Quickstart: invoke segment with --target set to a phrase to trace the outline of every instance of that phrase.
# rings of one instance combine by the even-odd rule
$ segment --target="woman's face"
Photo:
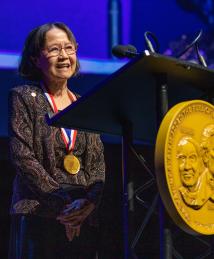
[[[75,47],[74,43],[70,41],[65,31],[58,28],[53,28],[46,33],[46,39],[44,48],[41,53],[40,57],[36,59],[36,64],[42,73],[44,81],[48,84],[53,83],[64,82],[68,80],[75,72],[77,60]]]

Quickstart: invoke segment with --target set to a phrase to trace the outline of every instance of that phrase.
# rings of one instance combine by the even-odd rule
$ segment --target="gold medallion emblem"
[[[77,157],[75,156],[71,153],[67,155],[64,158],[64,167],[67,172],[71,174],[77,174],[79,172],[80,168],[80,163]]]
[[[176,105],[167,113],[162,122],[157,136],[155,152],[155,160],[156,174],[159,190],[164,204],[168,212],[177,225],[187,232],[193,234],[202,234],[209,235],[214,234],[214,106],[206,102],[199,100],[194,100],[180,103]]]

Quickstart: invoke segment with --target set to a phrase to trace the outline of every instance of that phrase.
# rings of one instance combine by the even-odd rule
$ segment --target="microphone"
[[[117,57],[120,58],[133,58],[141,54],[139,53],[138,53],[136,48],[132,45],[117,45],[112,48],[112,54]]]
[[[207,64],[204,57],[203,56],[200,52],[199,47],[199,43],[198,43],[201,37],[203,32],[202,29],[201,29],[198,34],[196,38],[181,52],[177,55],[176,54],[176,58],[179,58],[189,50],[190,48],[195,47],[196,52],[199,63],[201,65],[205,67],[207,67]]]
[[[148,46],[149,51],[153,53],[158,52],[159,52],[159,43],[157,38],[154,33],[150,32],[151,31],[146,31],[144,34],[145,41],[147,48]],[[156,51],[153,46],[153,45],[148,36],[150,36],[153,40],[154,41],[156,46]]]
[[[197,57],[199,62],[203,67],[207,67],[207,64],[204,57],[203,56],[200,52],[198,45],[198,42],[196,42],[195,44],[196,54],[197,52]]]
[[[179,58],[184,54],[191,48],[197,44],[201,37],[203,32],[202,29],[201,29],[195,39],[187,46],[186,47],[183,51],[176,55],[176,58]],[[196,50],[197,52],[197,48],[196,46]]]

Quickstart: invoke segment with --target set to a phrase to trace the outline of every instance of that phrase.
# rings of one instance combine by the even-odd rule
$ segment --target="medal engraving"
[[[162,122],[159,130],[156,142],[155,159],[155,163],[157,180],[160,193],[165,206],[172,219],[184,230],[189,233],[194,234],[198,233],[208,235],[214,234],[214,108],[210,103],[198,100],[178,103],[167,113]]]

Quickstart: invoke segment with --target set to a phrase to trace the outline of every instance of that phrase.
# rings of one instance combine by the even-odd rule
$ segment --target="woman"
[[[94,258],[96,253],[97,235],[97,228],[96,211],[100,200],[104,182],[104,173],[105,169],[103,151],[103,146],[98,135],[69,129],[61,129],[49,126],[45,123],[45,115],[56,113],[76,101],[78,97],[68,89],[68,79],[77,74],[79,70],[79,63],[76,55],[77,49],[77,43],[70,29],[64,23],[49,23],[34,29],[29,35],[26,40],[19,68],[21,76],[35,82],[33,85],[26,85],[13,88],[10,94],[10,146],[11,158],[16,170],[11,209],[12,219],[9,258],[14,259],[36,258],[40,259],[87,258]]]

